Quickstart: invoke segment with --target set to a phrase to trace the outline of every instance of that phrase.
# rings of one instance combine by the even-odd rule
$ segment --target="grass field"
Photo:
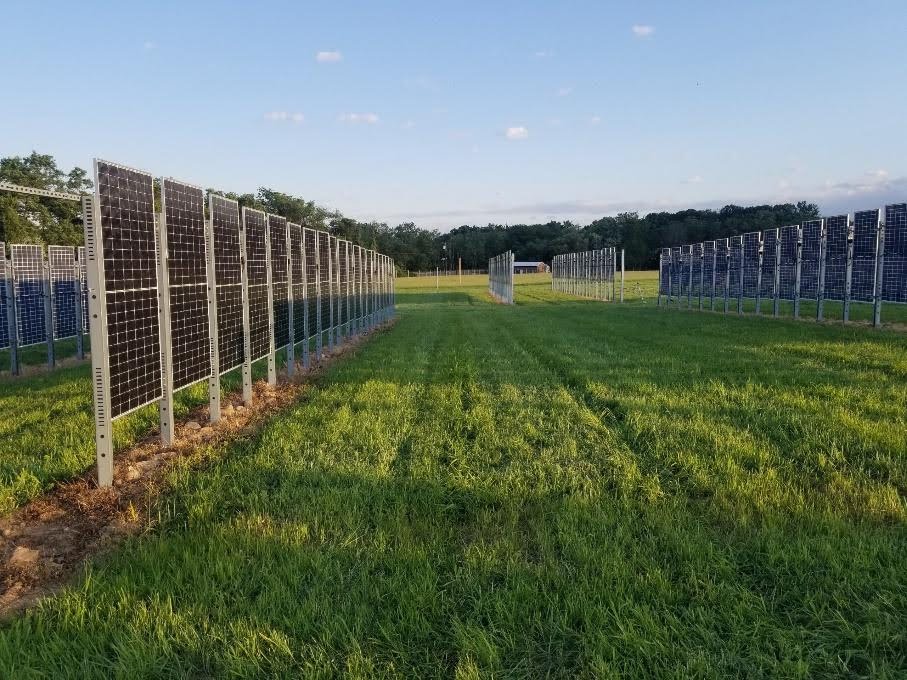
[[[398,280],[398,324],[331,367],[301,403],[270,421],[258,434],[224,447],[203,470],[179,463],[168,476],[172,487],[145,533],[90,564],[68,590],[0,629],[0,677],[539,677],[719,677],[904,677],[907,666],[907,336],[892,331],[657,309],[653,277],[630,277],[627,306],[555,296],[543,277],[517,277],[516,306],[492,305],[483,278]],[[0,383],[0,406],[20,415],[1,432],[6,507],[22,502],[36,489],[91,462],[86,370],[81,366],[18,384]],[[140,413],[119,428],[121,443],[151,424]],[[37,480],[21,487],[8,477],[18,465]]]

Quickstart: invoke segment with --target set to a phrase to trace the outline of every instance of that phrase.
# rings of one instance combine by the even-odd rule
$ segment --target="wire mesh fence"
[[[907,302],[907,202],[854,213],[809,220],[802,223],[686,246],[663,248],[660,255],[658,305],[729,311],[733,306],[739,314],[750,311],[780,316],[783,309],[788,309],[795,319],[807,314],[823,321],[826,316],[829,301],[839,308],[843,322],[850,321],[854,305],[863,306],[875,326],[881,323],[883,305],[902,305]]]
[[[511,250],[489,259],[489,292],[494,299],[503,304],[513,304],[514,300],[513,291],[513,267],[514,257]]]
[[[582,297],[605,301],[623,300],[624,284],[624,252],[615,248],[606,248],[597,250],[569,253],[557,255],[553,258],[551,267],[552,279],[552,290]],[[679,277],[675,285],[679,291],[680,282]]]

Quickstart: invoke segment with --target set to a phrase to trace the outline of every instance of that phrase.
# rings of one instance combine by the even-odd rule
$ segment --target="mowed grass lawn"
[[[454,279],[398,281],[399,324],[326,372],[304,401],[270,421],[257,436],[229,445],[205,469],[174,468],[155,526],[89,566],[68,590],[0,629],[0,677],[612,677],[904,677],[907,664],[907,337],[894,332],[656,309],[652,297],[622,306],[555,296],[546,284],[519,278],[515,307],[491,304],[481,277],[459,284]]]

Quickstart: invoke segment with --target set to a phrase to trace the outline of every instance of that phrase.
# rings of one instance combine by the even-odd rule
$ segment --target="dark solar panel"
[[[350,289],[349,264],[349,247],[351,244],[345,240],[338,240],[339,258],[339,322],[342,326],[349,322],[350,316],[349,311],[350,307],[349,296]]]
[[[331,295],[332,289],[331,282],[332,276],[330,242],[330,238],[328,232],[317,231],[318,245],[319,273],[319,293],[321,301],[321,331],[328,331],[331,327]]]
[[[288,227],[290,239],[290,264],[293,307],[293,332],[294,342],[298,343],[304,340],[306,336],[305,329],[306,301],[305,257],[303,250],[303,231],[300,225],[289,223]]]
[[[353,250],[354,288],[353,296],[354,294],[355,319],[361,320],[363,313],[362,286],[364,271],[362,261],[362,247],[358,245],[354,245]]]
[[[771,229],[763,231],[763,250],[761,284],[761,299],[774,299],[775,293],[775,278],[777,261],[778,233],[778,229]]]
[[[170,179],[163,179],[161,196],[167,234],[167,268],[169,281],[172,377],[173,381],[172,389],[176,390],[209,377],[211,373],[207,288],[207,262],[204,209],[204,190]]]
[[[65,246],[49,245],[48,250],[48,264],[50,272],[53,307],[54,337],[58,339],[72,337],[77,335],[75,250],[72,246]]]
[[[108,348],[110,375],[111,417],[116,417],[162,397],[157,278],[157,248],[154,217],[153,184],[151,174],[102,161],[96,161],[96,190],[102,242],[106,297]]]
[[[727,286],[728,262],[728,239],[724,238],[715,240],[715,296],[723,298],[726,294]]]
[[[79,264],[81,291],[82,327],[83,334],[89,332],[88,297],[87,274],[86,266],[87,264],[84,245],[77,248],[77,256]]]
[[[5,243],[0,240],[0,348],[5,348],[9,346],[9,339],[7,292],[7,277],[6,254]]]
[[[240,216],[238,202],[211,193],[209,197],[209,211],[211,222],[217,302],[219,373],[224,373],[241,365],[244,360],[244,345],[242,279],[243,255],[241,241]]]
[[[907,303],[907,202],[886,206],[882,296],[885,301],[901,303]]]
[[[308,228],[303,228],[303,248],[306,265],[305,269],[306,287],[306,311],[308,322],[308,336],[312,337],[316,332],[318,320],[318,260],[316,246],[318,232]]]
[[[796,292],[796,268],[797,256],[798,226],[788,226],[780,228],[780,247],[781,251],[780,266],[780,283],[779,298],[787,300],[793,300]]]
[[[751,232],[743,235],[743,269],[744,283],[743,296],[749,298],[757,298],[759,280],[759,254],[761,246],[761,232]]]
[[[42,245],[20,244],[11,244],[11,258],[14,280],[14,294],[16,298],[17,330],[18,346],[26,346],[46,342],[44,295],[44,268],[43,249]]]
[[[288,270],[289,262],[287,248],[287,221],[284,217],[268,214],[268,220],[270,235],[270,244],[274,341],[275,348],[285,347],[289,342],[289,307]]]
[[[711,297],[712,293],[712,287],[714,271],[714,260],[715,246],[714,241],[707,241],[702,244],[702,265],[703,297]]]
[[[692,244],[691,261],[691,270],[692,274],[691,279],[691,296],[698,298],[702,293],[702,281],[701,277],[702,271],[702,244]],[[389,304],[386,299],[385,304]]]
[[[815,300],[818,295],[818,288],[821,250],[821,242],[823,227],[823,219],[804,221],[801,226],[801,237],[802,241],[801,254],[801,273],[800,294],[801,298]]]
[[[741,284],[741,276],[743,264],[743,241],[742,236],[735,236],[730,238],[729,246],[730,250],[729,267],[729,296],[736,297],[742,293]]]
[[[826,253],[824,299],[843,300],[845,291],[847,252],[847,236],[849,219],[847,214],[833,217],[826,218]]]
[[[678,296],[681,294],[682,262],[681,247],[673,247],[671,250],[671,290],[673,295]]]
[[[251,360],[255,361],[267,355],[270,351],[270,330],[268,300],[266,239],[267,223],[265,213],[244,207],[242,212],[245,232],[248,290],[249,327]]]
[[[878,240],[878,231],[880,212],[877,208],[872,210],[856,212],[854,216],[853,231],[853,255],[851,285],[851,299],[861,301],[872,302],[874,298],[876,279],[876,263]]]

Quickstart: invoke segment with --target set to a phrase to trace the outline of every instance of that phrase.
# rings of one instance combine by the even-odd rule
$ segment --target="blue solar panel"
[[[11,249],[11,259],[13,267],[15,288],[17,320],[17,337],[19,346],[26,346],[46,342],[44,295],[44,277],[43,246],[37,245],[12,244]]]
[[[0,348],[5,348],[9,346],[9,341],[7,309],[7,301],[6,260],[5,242],[0,242]]]
[[[727,293],[727,282],[729,259],[728,239],[717,239],[715,242],[715,298],[724,298]]]
[[[907,303],[907,202],[886,206],[883,279],[882,290],[884,301]]]
[[[801,250],[801,273],[800,294],[801,298],[815,300],[818,296],[818,287],[820,267],[821,243],[823,227],[823,219],[804,221],[801,228],[802,245]]]
[[[701,296],[703,292],[702,267],[702,243],[691,245],[692,252],[691,269],[692,275],[691,296],[697,298]]]
[[[774,299],[775,295],[775,283],[777,258],[778,234],[778,229],[771,229],[763,231],[763,249],[760,298],[765,299]]]
[[[690,246],[681,246],[680,251],[680,269],[679,274],[680,286],[679,290],[682,297],[687,297],[690,292],[690,269],[691,255]]]
[[[52,291],[54,330],[54,336],[58,339],[76,336],[77,331],[75,263],[75,251],[73,247],[50,245],[48,249],[48,261],[50,272]]]
[[[82,321],[82,329],[83,333],[89,332],[88,299],[87,272],[86,266],[87,264],[85,252],[85,248],[81,245],[77,250],[77,257],[79,264],[81,291]]]
[[[703,292],[704,297],[712,298],[713,294],[715,245],[714,241],[707,241],[702,244],[702,270]]]
[[[826,218],[826,253],[824,299],[839,300],[844,300],[846,273],[847,249],[848,216],[842,215]]]
[[[671,294],[678,297],[681,293],[681,280],[682,264],[681,247],[675,247],[671,249]]]
[[[666,296],[669,292],[669,287],[671,271],[670,249],[666,248],[662,248],[660,255],[660,261],[659,265],[660,269],[659,284],[659,293]]]
[[[760,267],[759,259],[761,243],[761,232],[751,232],[743,235],[743,267],[744,283],[743,296],[749,298],[757,298],[759,285]]]
[[[780,247],[781,251],[780,268],[780,283],[779,298],[787,300],[794,300],[796,291],[796,266],[797,262],[798,226],[787,226],[780,229]]]
[[[730,238],[729,279],[729,297],[737,297],[742,294],[741,282],[741,278],[743,263],[743,243],[742,236],[735,236]]]
[[[853,255],[851,285],[851,299],[859,301],[873,302],[874,298],[876,279],[876,263],[878,240],[878,233],[880,210],[874,209],[855,213],[853,228]]]

